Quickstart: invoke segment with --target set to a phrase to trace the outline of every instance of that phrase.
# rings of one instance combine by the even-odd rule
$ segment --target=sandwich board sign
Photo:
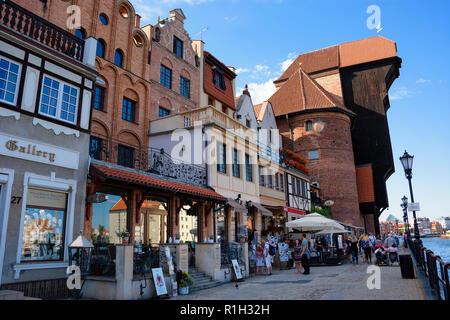
[[[237,260],[232,260],[232,263],[235,275],[236,275],[236,279],[239,280],[243,278],[243,276],[242,276],[240,268]]]
[[[420,203],[408,203],[408,207],[407,205],[408,211],[412,212],[410,211],[420,211]]]
[[[157,295],[159,296],[168,294],[165,282],[163,273],[162,268],[153,268],[152,271],[154,283]]]

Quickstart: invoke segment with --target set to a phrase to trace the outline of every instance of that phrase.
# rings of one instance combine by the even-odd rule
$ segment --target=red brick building
[[[335,218],[343,222],[365,227],[366,231],[379,232],[378,217],[388,205],[386,186],[385,182],[394,171],[393,159],[386,113],[389,108],[388,90],[399,73],[401,59],[397,57],[396,43],[381,36],[341,44],[300,55],[274,83],[277,90],[269,100],[272,104],[285,148],[289,148],[308,159],[312,184],[316,182],[320,187],[323,200],[333,200],[332,212]]]

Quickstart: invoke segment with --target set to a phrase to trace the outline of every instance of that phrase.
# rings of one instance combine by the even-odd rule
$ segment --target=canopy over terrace
[[[168,178],[159,177],[154,174],[99,161],[93,160],[90,167],[90,183],[88,189],[88,196],[101,192],[112,192],[119,193],[126,205],[128,215],[127,230],[135,230],[135,226],[139,226],[141,217],[140,211],[144,208],[147,200],[161,201],[168,214],[166,239],[175,237],[180,231],[179,215],[181,209],[196,211],[198,218],[198,228],[199,240],[204,237],[215,236],[214,223],[214,209],[217,203],[225,203],[227,199],[209,188],[190,185],[174,181]],[[85,234],[90,234],[92,222],[92,203],[87,202],[85,222]],[[135,235],[132,231],[130,241],[134,242]]]

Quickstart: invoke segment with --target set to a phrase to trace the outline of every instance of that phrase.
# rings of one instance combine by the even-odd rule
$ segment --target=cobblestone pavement
[[[317,300],[321,299],[328,300],[426,300],[427,298],[420,279],[402,279],[400,269],[398,265],[379,267],[381,271],[381,289],[367,289],[367,278],[372,275],[367,273],[368,263],[361,263],[357,265],[347,263],[337,266],[312,267],[310,275],[296,274],[296,269],[279,271],[275,269],[272,276],[254,276],[239,283],[237,288],[235,283],[227,283],[221,286],[192,293],[186,296],[179,296],[171,299],[184,300],[291,300]]]

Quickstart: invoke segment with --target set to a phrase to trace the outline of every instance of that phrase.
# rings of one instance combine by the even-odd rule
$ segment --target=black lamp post
[[[400,200],[402,200],[402,204],[400,206],[402,207],[403,211],[403,217],[405,225],[405,231],[409,239],[410,235],[409,223],[407,211],[408,198],[406,196],[402,196],[404,197]]]
[[[406,178],[408,179],[410,192],[411,202],[412,203],[414,203],[414,199],[413,194],[411,179],[412,179],[412,168],[413,160],[414,156],[409,155],[405,149],[405,153],[400,158],[400,160],[403,166],[405,173]],[[419,244],[423,244],[420,238],[420,235],[416,217],[416,212],[414,209],[413,213],[414,221],[414,235],[415,239],[414,241]]]

